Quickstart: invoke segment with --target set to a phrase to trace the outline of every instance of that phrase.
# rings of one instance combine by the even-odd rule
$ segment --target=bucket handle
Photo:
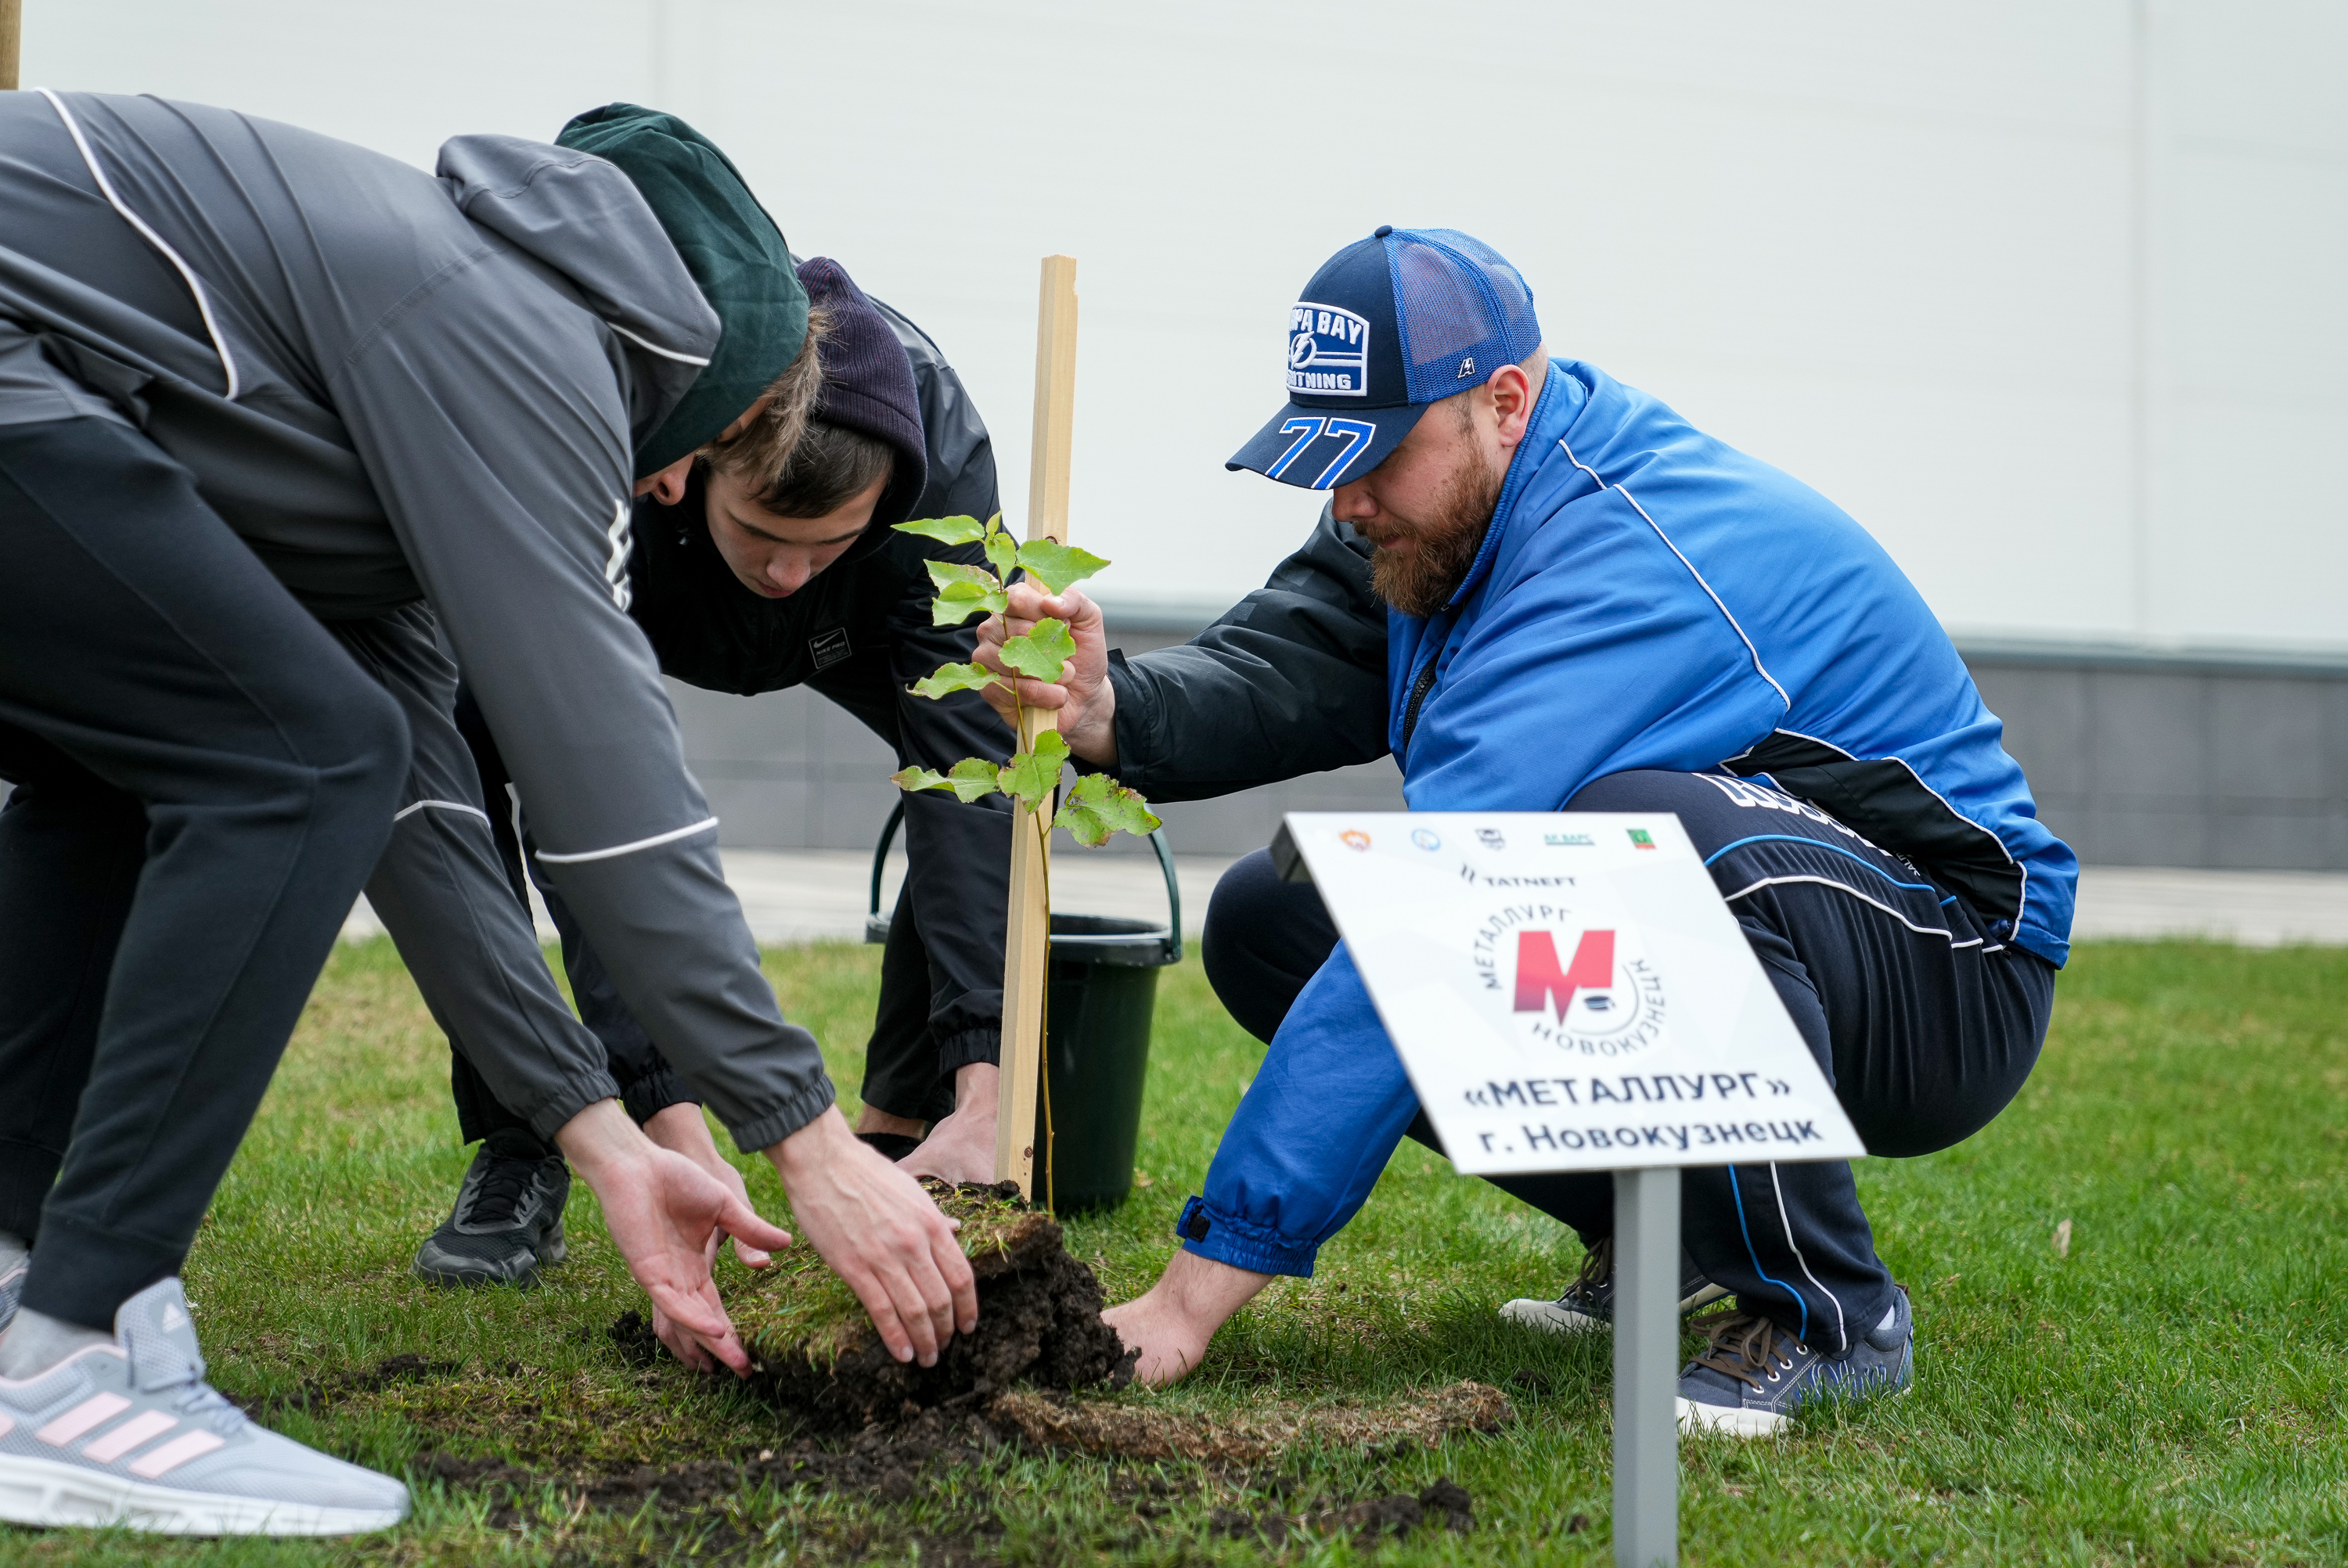
[[[1183,933],[1179,889],[1175,865],[1162,825],[1148,835],[1163,874],[1169,909],[1170,962],[1179,963],[1183,956]],[[901,798],[894,804],[876,845],[870,871],[868,923],[879,918],[886,861],[903,820],[906,805]]]

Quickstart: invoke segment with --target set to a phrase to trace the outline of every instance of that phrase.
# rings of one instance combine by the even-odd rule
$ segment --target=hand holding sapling
[[[945,664],[910,690],[932,700],[963,690],[978,690],[1024,736],[1023,708],[1030,704],[1063,710],[1070,692],[1060,682],[1091,692],[1105,689],[1105,649],[1099,612],[1073,585],[1109,564],[1091,553],[1045,538],[1017,545],[1002,528],[999,514],[982,524],[971,517],[927,519],[895,525],[901,530],[950,544],[982,542],[994,570],[961,563],[930,561],[927,569],[939,590],[933,604],[934,624],[959,624],[983,610],[991,618],[981,629],[978,661]],[[944,774],[911,766],[891,776],[905,790],[949,789],[966,803],[999,790],[1032,814],[1043,809],[1071,754],[1071,742],[1056,730],[1044,730],[1000,769],[981,759],[965,759]],[[1140,795],[1103,775],[1091,775],[1072,791],[1053,821],[1087,846],[1099,846],[1116,831],[1147,834],[1160,825]],[[1035,612],[1046,605],[1069,610],[1072,621]],[[1029,581],[1004,586],[1014,567],[1025,571]],[[1086,734],[1086,757],[1094,758],[1097,739]]]
[[[1001,649],[1049,618],[1066,627],[1073,647],[1056,682],[1047,683],[1029,676],[1017,681],[1015,692],[1007,682],[983,689],[983,694],[1007,721],[1014,721],[1015,703],[1053,712],[1074,755],[1097,766],[1114,767],[1117,755],[1114,727],[1115,692],[1107,679],[1105,621],[1097,606],[1077,588],[1055,595],[1046,594],[1033,583],[1022,581],[1005,590],[1009,608],[980,627],[975,661],[981,667],[1004,671]]]

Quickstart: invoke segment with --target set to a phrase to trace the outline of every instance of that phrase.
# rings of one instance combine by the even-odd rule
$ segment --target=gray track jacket
[[[833,1096],[811,1036],[783,1022],[717,859],[714,819],[689,773],[650,648],[626,613],[633,444],[670,410],[716,343],[719,324],[633,186],[612,165],[581,153],[502,137],[460,137],[443,147],[437,179],[348,143],[222,110],[145,97],[0,93],[0,425],[95,415],[132,423],[193,473],[202,496],[302,601],[326,620],[377,619],[420,598],[430,602],[529,800],[543,860],[636,1014],[747,1149],[769,1145],[822,1112]]]

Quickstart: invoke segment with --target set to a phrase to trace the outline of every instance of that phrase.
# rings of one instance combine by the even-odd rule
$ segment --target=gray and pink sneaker
[[[30,1379],[0,1381],[0,1520],[41,1526],[105,1526],[160,1533],[205,1535],[338,1535],[387,1528],[406,1518],[410,1499],[401,1481],[322,1454],[256,1425],[204,1381],[205,1368],[180,1282],[168,1277],[125,1302],[117,1314],[114,1343],[92,1345]]]

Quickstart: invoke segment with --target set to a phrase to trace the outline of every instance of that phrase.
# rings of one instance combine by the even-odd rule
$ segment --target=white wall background
[[[1207,0],[1156,7],[977,0],[25,0],[26,83],[195,97],[313,126],[427,166],[444,135],[482,129],[550,137],[571,112],[620,97],[673,108],[728,148],[800,251],[828,253],[930,328],[966,375],[996,434],[1011,515],[1023,511],[1037,256],[1076,254],[1084,306],[1073,523],[1080,541],[1115,559],[1104,598],[1227,601],[1260,579],[1309,524],[1316,502],[1220,464],[1279,403],[1282,313],[1322,258],[1381,222],[1467,228],[1509,253],[1531,282],[1552,351],[1591,359],[1832,496],[1883,539],[1952,626],[1975,634],[2348,647],[2348,8],[2321,0],[1976,0],[1961,5],[1662,3]]]

